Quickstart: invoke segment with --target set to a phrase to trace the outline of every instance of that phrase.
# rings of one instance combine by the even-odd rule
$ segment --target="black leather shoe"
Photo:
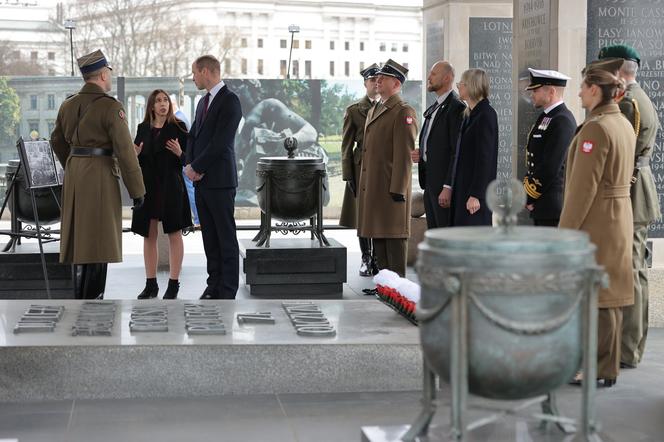
[[[364,295],[369,296],[374,296],[378,294],[377,289],[363,289],[362,291]]]
[[[363,254],[362,258],[362,262],[359,271],[359,276],[366,277],[373,276],[372,260],[370,255],[364,254]]]
[[[199,299],[202,300],[222,299],[220,297],[216,292],[209,288],[206,288],[204,292]]]
[[[623,369],[633,369],[637,368],[637,365],[633,364],[631,364],[624,362],[621,361],[620,364],[620,368]]]
[[[149,299],[156,298],[158,294],[158,290],[159,290],[157,285],[151,286],[146,285],[146,286],[142,292],[138,295],[137,299],[141,300],[144,299]]]
[[[169,281],[167,289],[165,293],[164,294],[163,299],[167,300],[170,299],[176,299],[178,294],[179,288],[180,286],[179,281],[169,279]]]

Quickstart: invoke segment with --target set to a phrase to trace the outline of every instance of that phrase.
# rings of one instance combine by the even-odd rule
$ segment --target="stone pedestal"
[[[244,261],[245,283],[250,285],[250,295],[271,298],[342,298],[343,284],[346,280],[346,248],[335,240],[329,239],[330,247],[320,246],[318,241],[307,238],[272,239],[269,248],[257,247],[252,240],[240,240],[240,253]]]

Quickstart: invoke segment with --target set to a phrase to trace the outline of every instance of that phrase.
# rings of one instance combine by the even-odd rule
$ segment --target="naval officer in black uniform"
[[[526,89],[530,91],[533,104],[542,111],[529,133],[526,151],[526,161],[527,171],[523,181],[524,187],[527,194],[527,208],[536,226],[557,226],[562,208],[564,180],[564,168],[568,147],[574,135],[576,127],[575,118],[563,102],[563,93],[569,77],[556,71],[548,70],[538,70],[529,68],[531,82]]]

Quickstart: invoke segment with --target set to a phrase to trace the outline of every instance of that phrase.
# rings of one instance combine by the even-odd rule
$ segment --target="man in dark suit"
[[[192,65],[193,81],[199,90],[207,89],[207,93],[199,102],[188,140],[185,173],[194,183],[196,190],[195,197],[200,219],[208,272],[207,287],[200,299],[235,299],[239,281],[239,252],[234,215],[234,201],[238,183],[234,145],[235,136],[242,114],[240,103],[237,95],[229,90],[220,77],[220,62],[212,55],[205,55],[198,58]]]
[[[447,227],[450,223],[449,202],[451,195],[450,183],[451,179],[454,154],[460,126],[463,120],[463,113],[465,105],[453,90],[455,71],[448,61],[438,61],[432,66],[427,79],[427,91],[436,93],[436,101],[424,112],[424,121],[419,138],[419,149],[412,151],[412,160],[418,164],[419,185],[424,191],[424,203],[428,228]]]
[[[523,180],[524,188],[527,194],[527,208],[536,226],[558,226],[563,201],[564,169],[568,148],[575,133],[576,123],[574,116],[563,103],[564,88],[569,77],[556,71],[529,69],[531,80],[530,84],[526,89],[530,91],[534,106],[543,110],[530,131],[526,151],[527,173]]]

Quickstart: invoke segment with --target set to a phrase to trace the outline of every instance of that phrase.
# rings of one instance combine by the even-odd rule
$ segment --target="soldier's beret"
[[[407,74],[409,70],[391,59],[388,60],[375,75],[381,75],[390,76],[398,79],[401,83],[405,82]]]
[[[366,80],[375,77],[380,69],[380,67],[375,63],[373,63],[373,64],[366,68],[360,71],[360,75],[362,75],[365,81]]]
[[[107,67],[112,70],[112,69],[104,55],[101,50],[97,50],[93,52],[83,56],[77,59],[77,61],[81,74],[85,74],[93,72],[98,70],[104,67]]]
[[[640,66],[640,56],[636,49],[630,46],[626,45],[613,45],[609,46],[606,46],[600,49],[598,57],[599,59],[614,58],[621,58],[619,59],[634,61]]]

